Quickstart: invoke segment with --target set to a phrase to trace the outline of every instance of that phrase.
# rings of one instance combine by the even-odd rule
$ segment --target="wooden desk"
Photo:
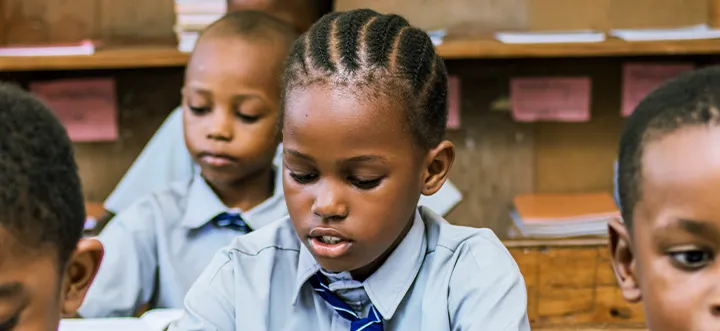
[[[528,313],[533,329],[551,331],[541,328],[561,325],[567,330],[580,330],[566,327],[570,325],[596,325],[601,322],[614,327],[631,324],[642,327],[644,320],[642,306],[625,302],[618,287],[611,267],[606,238],[549,241],[543,240],[513,240],[504,242],[517,262],[525,279],[528,293]]]

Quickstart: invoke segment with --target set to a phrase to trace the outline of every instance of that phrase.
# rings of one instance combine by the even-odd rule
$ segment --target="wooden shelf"
[[[530,58],[577,57],[640,56],[711,54],[720,52],[720,39],[712,40],[682,41],[630,42],[614,39],[599,43],[543,44],[522,45],[504,44],[494,40],[451,40],[437,47],[439,55],[448,59]],[[180,67],[185,65],[189,55],[178,51],[174,46],[157,46],[153,47],[133,47],[100,49],[92,56],[17,57],[0,57],[0,71],[74,70],[79,69],[108,69],[166,67]]]
[[[163,67],[183,67],[187,62],[189,54],[179,52],[174,46],[161,46],[159,47],[132,47],[99,49],[94,55],[72,56],[50,56],[28,57],[0,57],[0,71],[38,71],[43,70],[108,69]]]

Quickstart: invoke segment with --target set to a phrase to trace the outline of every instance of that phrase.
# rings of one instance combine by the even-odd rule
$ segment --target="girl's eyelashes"
[[[240,119],[242,121],[246,123],[253,123],[257,122],[260,118],[260,116],[255,116],[245,115],[241,113],[236,113],[236,117]]]
[[[14,316],[7,320],[0,323],[0,331],[9,331],[13,329],[17,324],[19,317],[18,315],[14,315]]]
[[[374,179],[362,179],[351,177],[347,179],[352,183],[352,185],[358,188],[363,190],[367,190],[372,189],[380,185],[380,184],[383,179],[383,177],[378,178]]]
[[[692,246],[688,247],[682,247],[668,251],[666,254],[670,259],[673,265],[680,269],[688,271],[695,271],[703,268],[711,264],[714,259],[714,252],[708,249],[704,249],[697,247]]]
[[[311,183],[317,179],[317,174],[305,174],[295,173],[291,172],[290,175],[297,183],[302,184],[307,184]]]

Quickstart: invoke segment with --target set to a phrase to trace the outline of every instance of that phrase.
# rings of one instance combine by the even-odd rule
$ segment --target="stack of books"
[[[178,40],[178,49],[182,52],[192,52],[200,32],[206,27],[223,16],[227,10],[226,0],[175,0],[175,5],[176,19],[175,30]]]
[[[509,233],[513,237],[538,238],[559,238],[593,236],[606,236],[608,222],[621,217],[612,195],[608,193],[587,193],[585,194],[533,194],[519,195],[514,198],[511,213],[514,225]]]

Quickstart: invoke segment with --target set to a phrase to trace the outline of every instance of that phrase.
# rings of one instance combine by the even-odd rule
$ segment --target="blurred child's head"
[[[85,213],[83,197],[71,143],[62,125],[43,104],[28,93],[12,86],[0,83],[0,330],[57,330],[60,315],[73,314],[80,305],[99,265],[102,254],[102,246],[95,240],[81,239]]]
[[[252,11],[241,11],[228,14],[207,28],[202,34],[194,50],[186,70],[185,84],[183,88],[184,128],[186,144],[191,155],[200,167],[204,178],[212,185],[219,186],[236,184],[270,169],[280,139],[276,127],[279,110],[282,71],[289,48],[296,35],[290,27],[281,21],[265,13]]]
[[[290,215],[299,236],[323,268],[332,271],[352,271],[355,279],[363,279],[375,270],[404,237],[412,224],[420,194],[431,195],[443,185],[454,158],[454,146],[444,136],[447,114],[446,104],[447,82],[445,67],[426,33],[410,26],[406,20],[396,15],[382,15],[370,10],[357,10],[326,15],[293,45],[286,68],[283,95],[282,127],[284,150],[284,189]]]
[[[718,196],[720,185],[720,68],[709,68],[685,74],[653,92],[641,102],[629,119],[621,138],[619,158],[619,194],[624,222],[616,221],[610,224],[611,245],[615,272],[626,300],[634,302],[643,300],[648,324],[651,330],[720,330],[720,263],[714,259],[720,251],[720,203]]]
[[[319,15],[319,4],[328,0],[233,0],[227,0],[228,12],[250,10],[263,11],[285,22],[294,28],[296,32],[301,33],[305,32],[317,19]]]

